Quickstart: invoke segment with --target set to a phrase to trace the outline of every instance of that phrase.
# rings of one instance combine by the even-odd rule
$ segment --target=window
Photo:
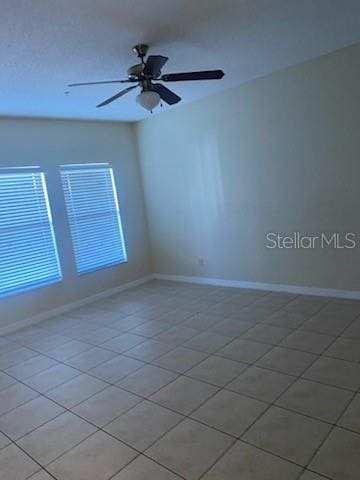
[[[120,219],[119,210],[112,168],[107,164],[89,164],[83,165],[61,166],[61,175],[66,204],[78,273],[82,274],[105,267],[121,263],[127,260]]]
[[[17,168],[12,170],[0,169],[0,296],[6,295],[52,283],[61,279],[61,274],[48,199],[44,174],[38,169]]]

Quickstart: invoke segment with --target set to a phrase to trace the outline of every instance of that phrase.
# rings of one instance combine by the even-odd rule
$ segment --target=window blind
[[[77,165],[61,167],[61,176],[76,262],[78,273],[83,274],[91,271],[121,263],[127,260],[123,236],[113,172],[112,168],[107,164],[95,165]]]
[[[51,213],[48,200],[44,173],[37,170],[17,169],[13,171],[0,171],[0,295],[6,295],[48,284],[61,279],[61,272],[53,229]]]

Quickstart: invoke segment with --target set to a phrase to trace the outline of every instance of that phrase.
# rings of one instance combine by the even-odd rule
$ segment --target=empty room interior
[[[1,0],[0,25],[0,480],[359,480],[360,474],[360,4],[359,0],[39,0]]]

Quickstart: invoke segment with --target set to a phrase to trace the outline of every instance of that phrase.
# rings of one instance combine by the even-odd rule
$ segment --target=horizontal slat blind
[[[11,173],[0,173],[0,295],[6,295],[47,284],[57,281],[61,279],[61,273],[52,224],[52,219],[48,201],[44,174],[39,171],[28,171],[20,169]]]
[[[110,165],[82,166],[61,167],[61,175],[67,210],[78,272],[85,273],[105,267],[121,263],[126,261],[126,252],[123,237],[113,174]]]

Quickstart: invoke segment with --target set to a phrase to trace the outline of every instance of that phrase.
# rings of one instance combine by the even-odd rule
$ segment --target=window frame
[[[70,164],[63,164],[59,166],[60,180],[63,193],[65,207],[72,245],[76,271],[77,275],[81,276],[93,273],[105,269],[117,267],[120,265],[128,262],[127,247],[124,235],[122,219],[119,203],[117,187],[116,186],[113,166],[109,163],[100,163],[90,162],[92,163]],[[76,214],[71,214],[71,208],[67,201],[67,196],[65,190],[63,177],[70,171],[93,171],[97,169],[108,169],[110,177],[112,199],[114,200],[115,214],[120,240],[120,246],[124,257],[121,260],[92,267],[85,269],[80,269],[77,255],[77,249],[75,243],[75,236],[72,227],[72,219],[76,219]]]
[[[33,290],[46,287],[63,281],[63,277],[62,266],[60,260],[58,244],[55,231],[52,211],[48,193],[47,180],[47,173],[39,166],[18,166],[14,167],[0,167],[0,177],[4,175],[26,175],[26,174],[39,176],[38,180],[41,185],[41,193],[44,195],[42,200],[44,204],[46,212],[46,217],[39,217],[39,221],[43,222],[46,218],[51,241],[48,246],[51,245],[54,264],[56,267],[53,272],[57,271],[57,275],[47,279],[29,282],[22,286],[14,287],[10,290],[8,289],[3,292],[0,288],[0,299],[24,293]]]

